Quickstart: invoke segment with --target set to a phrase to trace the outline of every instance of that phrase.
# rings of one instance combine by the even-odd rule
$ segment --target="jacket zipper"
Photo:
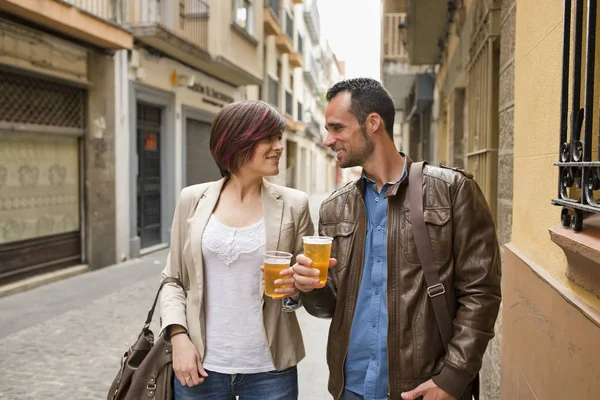
[[[366,206],[362,197],[360,199],[362,206],[362,220],[364,228],[363,235],[363,248],[361,254],[361,260],[359,274],[358,284],[358,288],[356,292],[356,298],[354,306],[354,310],[356,308],[356,302],[358,297],[358,293],[360,289],[360,285],[362,280],[362,276],[364,263],[364,252],[366,237],[367,226],[366,213]],[[341,388],[337,397],[338,400],[340,399],[342,394],[344,390],[345,383],[344,372],[345,364],[348,352],[350,337],[352,326],[351,325],[346,338],[347,343],[344,357],[342,365],[341,382],[342,380]],[[352,325],[353,321],[355,310],[354,311],[351,320]]]

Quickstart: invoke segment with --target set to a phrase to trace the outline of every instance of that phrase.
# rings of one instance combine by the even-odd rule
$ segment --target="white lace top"
[[[267,372],[275,369],[270,353],[267,347],[261,311],[260,286],[260,267],[263,261],[263,254],[265,247],[265,233],[263,219],[249,227],[237,228],[228,227],[220,222],[212,214],[204,231],[202,241],[205,287],[206,333],[206,350],[204,366],[207,370],[226,374]]]

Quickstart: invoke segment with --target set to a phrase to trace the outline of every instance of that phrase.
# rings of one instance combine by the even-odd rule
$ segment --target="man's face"
[[[374,147],[373,143],[367,134],[365,127],[361,125],[355,116],[350,112],[351,96],[350,92],[341,92],[330,101],[326,109],[326,127],[328,134],[324,144],[337,153],[337,160],[342,168],[347,168],[357,166],[362,166],[374,151]]]

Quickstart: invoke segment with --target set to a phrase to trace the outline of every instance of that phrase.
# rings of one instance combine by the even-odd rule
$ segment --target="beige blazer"
[[[191,186],[182,190],[175,212],[172,225],[170,251],[162,277],[178,277],[186,288],[185,294],[181,288],[173,284],[165,285],[161,295],[161,332],[170,325],[175,324],[182,325],[188,330],[190,339],[197,348],[203,360],[205,353],[205,317],[203,304],[204,281],[202,249],[201,239],[206,225],[218,201],[225,179],[218,181]],[[266,239],[266,249],[290,252],[295,256],[302,252],[303,248],[302,236],[313,235],[314,227],[310,215],[307,195],[301,191],[276,185],[263,179],[262,202]],[[264,281],[261,273],[261,289],[262,315],[267,345],[277,370],[282,370],[296,365],[305,355],[301,332],[294,312],[283,312],[282,299],[274,300],[264,295]]]

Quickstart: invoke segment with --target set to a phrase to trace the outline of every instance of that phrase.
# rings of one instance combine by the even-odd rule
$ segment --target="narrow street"
[[[0,299],[0,352],[2,359],[0,366],[0,399],[13,400],[81,400],[106,398],[107,391],[119,368],[120,356],[135,340],[141,328],[158,286],[160,272],[166,261],[167,249],[145,257],[67,279]],[[329,321],[316,319],[302,310],[298,312],[308,356],[299,364],[300,400],[328,400],[327,385],[328,372],[325,357],[325,350]],[[315,196],[311,201],[311,210],[315,222],[319,205],[324,196]],[[158,332],[158,313],[153,322],[153,331]]]

